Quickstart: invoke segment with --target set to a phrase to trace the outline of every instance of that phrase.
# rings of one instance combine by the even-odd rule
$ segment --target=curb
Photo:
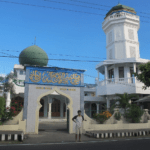
[[[150,140],[150,136],[149,138],[147,137],[143,138],[139,138],[125,139],[116,139],[112,140],[114,139],[110,140],[104,140],[94,141],[90,141],[76,142],[65,142],[61,141],[63,142],[53,143],[44,143],[30,144],[31,143],[27,144],[22,144],[24,143],[20,144],[22,143],[18,144],[1,144],[0,147],[3,146],[26,146],[39,145],[37,146],[42,145],[51,145],[66,144],[74,144],[89,143],[93,143],[108,142],[115,142],[119,141],[117,142],[122,141],[127,141],[132,140],[130,141],[135,140],[142,140],[146,139]]]

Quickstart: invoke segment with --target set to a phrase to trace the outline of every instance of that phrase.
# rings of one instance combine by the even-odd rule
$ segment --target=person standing
[[[81,142],[82,126],[83,124],[82,123],[84,120],[84,118],[81,114],[81,110],[78,110],[78,115],[77,115],[72,118],[72,122],[73,120],[76,124],[76,129],[75,140],[77,143],[77,135],[79,135],[79,142]]]

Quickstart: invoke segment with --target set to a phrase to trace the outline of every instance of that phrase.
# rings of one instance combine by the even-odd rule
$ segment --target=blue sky
[[[71,5],[67,5],[59,3],[49,2],[42,0],[6,0],[9,2],[13,2],[24,3],[63,9],[67,9],[98,14],[103,14],[101,15],[95,15],[91,14],[60,10],[56,9],[44,8],[14,4],[10,3],[0,2],[0,51],[0,56],[6,56],[6,54],[1,53],[2,52],[13,55],[19,56],[20,52],[12,52],[15,51],[21,51],[27,47],[33,45],[35,36],[36,36],[36,44],[44,50],[48,54],[54,54],[73,55],[69,57],[67,56],[52,55],[48,55],[49,59],[65,59],[90,60],[103,61],[106,56],[106,38],[104,33],[102,29],[102,23],[104,20],[105,14],[114,6],[118,4],[118,0],[107,0],[103,1],[95,0],[81,0],[79,1],[100,4],[98,5],[87,4],[85,3],[81,3],[69,0],[52,0],[54,1],[74,4],[77,5],[82,5],[90,7],[94,7],[103,9],[105,10],[92,9],[83,7],[79,7]],[[141,58],[150,59],[149,50],[150,44],[149,39],[150,30],[150,4],[148,0],[136,1],[138,0],[120,0],[120,3],[134,8],[137,12],[137,15],[141,16],[139,20],[149,22],[149,23],[140,22],[140,28],[138,33],[139,37],[140,47],[140,54]],[[84,79],[85,83],[94,83],[95,79],[86,75],[97,77],[97,71],[95,70],[96,62],[80,62],[58,61],[49,60],[49,65],[67,68],[82,69],[86,70]],[[0,57],[0,74],[6,74],[10,72],[13,68],[14,64],[20,64],[17,58]],[[94,58],[74,57],[77,56],[83,56],[92,57]],[[109,7],[99,6],[100,5],[104,5]],[[149,14],[140,13],[142,12],[149,13]],[[3,50],[11,50],[9,51],[1,51]],[[103,78],[102,74],[99,78]]]

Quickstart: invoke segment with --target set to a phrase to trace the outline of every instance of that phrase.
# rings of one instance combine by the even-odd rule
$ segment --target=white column
[[[62,119],[63,115],[63,103],[64,103],[62,99],[60,102],[60,116]]]
[[[48,110],[47,109],[48,105],[48,101],[47,97],[44,97],[44,117],[47,117],[48,112],[47,114]]]
[[[48,109],[49,107],[48,112],[48,118],[51,119],[51,110],[52,98],[50,97],[48,97]]]
[[[136,63],[133,63],[133,71],[135,74],[136,70]],[[134,84],[136,81],[134,76],[133,81]]]
[[[7,92],[6,104],[6,108],[9,107],[10,108],[11,99],[10,96],[10,91]],[[9,111],[9,110],[8,109],[8,111]]]
[[[105,84],[107,84],[107,77],[108,79],[107,71],[108,73],[107,69],[107,65],[105,65]]]
[[[133,63],[133,72],[136,72],[136,63]]]
[[[117,78],[118,80],[118,65],[117,67],[114,63],[114,79],[116,84],[118,82]]]
[[[49,103],[48,108],[49,106],[48,118],[51,119],[51,103]]]
[[[98,75],[98,82],[99,80],[99,71],[97,71]]]
[[[127,71],[128,67],[127,69],[127,64],[125,64],[124,73],[125,82],[128,83],[128,69]]]
[[[107,80],[108,77],[107,72],[108,72],[107,69],[107,65],[105,65],[105,79]]]
[[[65,97],[66,110],[65,115],[66,120],[67,118],[67,98]]]
[[[97,113],[99,113],[99,105],[100,104],[96,103],[97,107]]]
[[[107,105],[107,110],[109,110],[110,106],[110,99],[109,101],[108,97],[106,97]]]

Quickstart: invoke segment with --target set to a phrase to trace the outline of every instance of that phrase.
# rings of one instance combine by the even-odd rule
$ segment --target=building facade
[[[95,81],[95,84],[84,84],[83,92],[84,98],[84,108],[85,112],[89,117],[93,117],[93,114],[102,112],[105,108],[105,104],[109,111],[111,104],[116,97],[115,95],[118,94],[128,93],[129,94],[137,94],[141,99],[149,94],[150,87],[146,90],[142,90],[143,83],[139,82],[134,76],[134,72],[140,73],[138,66],[143,63],[146,63],[150,60],[140,58],[139,42],[138,37],[138,31],[140,27],[140,18],[136,15],[136,11],[132,8],[124,5],[118,4],[111,9],[106,15],[102,24],[102,28],[106,35],[106,49],[107,59],[104,61],[96,65],[96,69],[98,73],[98,76]],[[8,100],[11,99],[15,100],[20,99],[24,100],[24,88],[25,74],[26,74],[24,66],[27,65],[33,65],[37,66],[41,65],[46,66],[48,61],[48,57],[46,53],[42,49],[35,45],[29,47],[22,51],[19,57],[20,65],[14,65],[14,73],[16,77],[12,82],[14,83],[14,87],[16,92],[17,98],[13,97],[9,98],[10,95],[8,95]],[[39,112],[39,117],[47,120],[48,119],[57,118],[66,120],[67,116],[67,108],[68,100],[56,94],[55,96],[49,97],[43,97],[40,101],[42,106]],[[99,81],[100,76],[104,76],[104,80]],[[7,107],[10,103],[8,101]],[[145,107],[144,104],[141,108]],[[39,58],[43,58],[40,61]],[[150,107],[147,108],[150,109]]]
[[[140,73],[140,72],[137,67],[141,64],[146,63],[150,60],[148,60],[140,58],[139,43],[138,36],[138,32],[140,25],[140,20],[139,16],[137,16],[135,11],[133,8],[125,6],[126,5],[117,4],[119,5],[115,6],[107,13],[103,23],[102,24],[102,28],[104,31],[106,35],[106,48],[107,60],[104,61],[96,65],[96,69],[98,72],[98,77],[99,79],[99,74],[104,75],[104,80],[102,81],[97,80],[97,84],[96,95],[99,96],[105,97],[107,104],[107,108],[111,107],[110,106],[110,101],[114,98],[116,93],[119,94],[127,93],[130,94],[136,94],[140,96],[140,98],[149,94],[150,87],[146,90],[142,90],[142,86],[144,86],[144,84],[138,81],[134,76],[133,72]]]

